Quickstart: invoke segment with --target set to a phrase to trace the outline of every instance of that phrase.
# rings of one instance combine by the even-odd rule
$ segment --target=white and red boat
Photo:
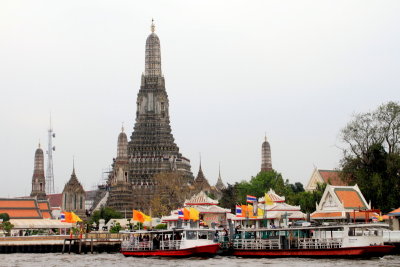
[[[325,226],[305,227],[294,227],[275,229],[250,229],[238,230],[233,241],[233,255],[244,257],[367,257],[382,256],[390,253],[394,248],[394,246],[384,245],[383,236],[383,231],[389,226],[386,224],[380,224],[373,223],[369,224],[356,224]]]
[[[194,256],[211,257],[216,255],[221,245],[215,240],[215,234],[216,230],[206,229],[175,229],[173,230],[151,231],[137,231],[130,234],[130,239],[122,242],[121,247],[121,253],[126,256],[138,256],[142,257],[149,256],[178,257],[190,257]]]

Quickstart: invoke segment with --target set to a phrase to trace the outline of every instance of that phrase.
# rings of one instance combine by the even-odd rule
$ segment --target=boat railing
[[[279,239],[234,239],[233,242],[233,247],[237,249],[255,249],[259,250],[264,249],[280,249],[281,245]]]
[[[306,249],[315,249],[334,248],[338,248],[342,247],[343,240],[340,238],[322,238],[317,239],[313,238],[300,238],[298,242],[299,248]]]
[[[173,250],[180,249],[181,241],[182,240],[165,240],[160,242],[160,249],[163,250]]]
[[[152,250],[153,248],[153,242],[149,241],[140,241],[134,240],[133,242],[129,241],[123,241],[121,245],[121,248],[124,250],[128,251],[145,250]]]
[[[294,239],[291,242],[291,248],[310,249],[321,249],[334,248],[338,248],[342,247],[343,242],[341,238],[327,238],[323,239],[307,238],[302,238],[297,240],[297,245]],[[250,249],[254,250],[275,249],[282,249],[282,244],[279,239],[233,239],[233,249]]]

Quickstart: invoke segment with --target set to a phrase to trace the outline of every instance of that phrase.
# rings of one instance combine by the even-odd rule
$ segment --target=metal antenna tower
[[[46,180],[46,194],[55,194],[54,183],[54,182],[53,161],[53,159],[52,155],[55,150],[55,146],[52,145],[52,139],[55,138],[55,133],[53,132],[51,120],[51,114],[50,116],[50,127],[48,131],[48,143],[47,156],[48,160],[47,161]]]

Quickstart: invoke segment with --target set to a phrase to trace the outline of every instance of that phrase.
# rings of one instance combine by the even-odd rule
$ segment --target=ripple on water
[[[331,266],[339,267],[352,266],[374,267],[381,266],[400,266],[400,255],[386,256],[382,258],[364,259],[318,259],[296,258],[277,258],[273,259],[265,258],[247,258],[227,257],[217,256],[213,258],[188,258],[184,259],[164,258],[152,257],[154,258],[141,258],[125,257],[120,254],[106,254],[108,253],[82,255],[72,254],[64,254],[53,253],[49,254],[1,254],[0,266],[15,266],[22,267],[26,266],[39,267],[66,266],[81,267],[85,266],[92,267],[97,266],[101,267],[134,266],[141,266],[145,267],[154,266],[172,267],[187,266],[191,267],[214,266],[227,266],[231,267],[242,266],[248,266],[255,267],[268,265],[271,266],[305,266],[309,267],[316,266],[320,267]]]

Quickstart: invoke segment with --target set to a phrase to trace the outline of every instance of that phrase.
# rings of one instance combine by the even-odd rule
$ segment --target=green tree
[[[307,191],[295,192],[287,197],[287,202],[292,205],[300,205],[302,212],[307,213],[312,213],[316,208],[316,203],[319,203],[325,190],[326,186],[326,184],[318,184],[316,190],[312,192]]]
[[[167,229],[167,224],[159,224],[155,226],[155,229],[161,229],[159,230],[163,229]]]
[[[0,229],[4,230],[6,232],[6,236],[10,236],[11,232],[12,228],[13,230],[14,225],[8,221],[3,221],[0,225]]]
[[[110,229],[110,233],[119,233],[120,230],[122,230],[122,227],[119,222],[116,222],[115,225],[113,225]]]
[[[352,119],[341,131],[341,139],[347,146],[343,150],[344,154],[341,163],[343,174],[343,178],[350,184],[357,184],[367,200],[371,200],[373,206],[387,212],[400,206],[400,200],[398,196],[400,195],[400,105],[394,102],[390,102],[377,108],[375,111],[354,115]]]
[[[3,221],[3,222],[11,220],[10,219],[10,218],[8,214],[9,213],[0,213],[0,219],[4,220]]]
[[[155,175],[153,179],[157,186],[154,193],[155,197],[151,201],[150,203],[152,211],[152,216],[157,216],[159,217],[163,215],[169,214],[169,212],[182,206],[184,202],[190,195],[190,187],[189,189],[187,178],[185,178],[181,172],[163,172]]]
[[[233,185],[232,185],[228,183],[226,188],[222,190],[222,196],[220,200],[219,201],[220,206],[225,208],[229,208],[234,214],[235,210],[235,205],[239,202],[237,198],[237,188],[238,183],[236,183]]]
[[[287,179],[286,182],[282,177],[282,175],[274,170],[270,170],[272,171],[261,172],[256,176],[251,178],[249,182],[245,181],[240,182],[236,185],[237,191],[237,198],[238,202],[242,203],[246,203],[246,195],[253,195],[258,198],[263,196],[269,189],[273,189],[278,195],[286,196],[292,193],[292,189]]]
[[[92,215],[90,218],[90,222],[91,224],[96,223],[98,226],[100,218],[101,219],[104,219],[106,224],[110,219],[118,219],[123,218],[123,215],[119,212],[109,207],[101,207],[100,210],[98,210],[92,213]]]

